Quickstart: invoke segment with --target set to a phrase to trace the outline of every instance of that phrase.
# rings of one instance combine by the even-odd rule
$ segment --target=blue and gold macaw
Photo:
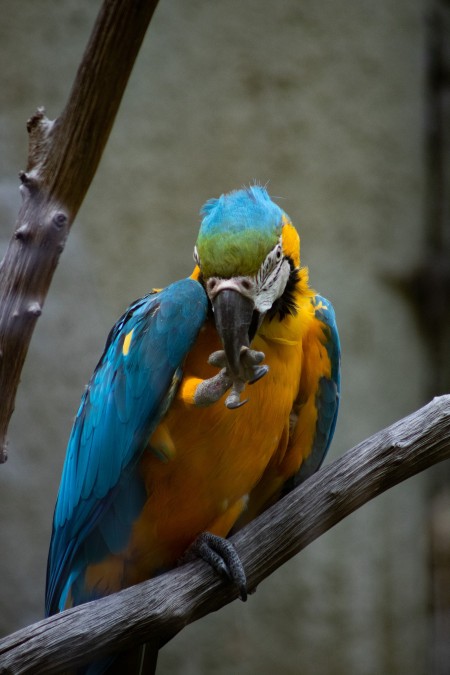
[[[54,517],[47,572],[46,615],[113,593],[174,567],[189,549],[232,577],[245,599],[245,574],[225,538],[319,468],[332,440],[339,403],[339,341],[332,304],[309,288],[307,269],[300,266],[300,239],[288,216],[272,201],[264,188],[256,185],[208,201],[202,209],[203,218],[194,252],[195,268],[191,276],[134,302],[111,330],[104,351],[81,402],[70,437]]]

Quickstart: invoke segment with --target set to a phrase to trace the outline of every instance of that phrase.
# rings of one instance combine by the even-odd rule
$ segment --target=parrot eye
[[[260,285],[272,272],[275,268],[279,266],[282,260],[282,246],[280,241],[274,248],[272,251],[270,251],[260,268],[257,275],[257,279]]]
[[[198,247],[194,246],[193,257],[196,264],[200,267],[200,260],[197,248]]]

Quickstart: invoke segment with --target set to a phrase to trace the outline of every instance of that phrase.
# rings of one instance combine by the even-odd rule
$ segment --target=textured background
[[[0,468],[1,515],[0,520],[0,633],[6,633],[42,616],[46,557],[53,509],[70,426],[84,386],[101,352],[109,328],[130,301],[151,289],[190,273],[200,205],[207,199],[257,179],[264,183],[297,225],[302,238],[302,262],[310,267],[311,284],[334,303],[340,327],[343,355],[342,407],[331,458],[425,402],[426,358],[408,307],[383,280],[387,274],[408,270],[419,259],[423,235],[424,199],[423,143],[424,1],[400,0],[301,1],[161,0],[131,79],[99,171],[74,226],[31,345],[10,431],[10,460]],[[313,675],[349,673],[360,675],[418,675],[428,672],[426,478],[422,476],[388,492],[329,532],[267,580],[245,606],[239,602],[183,631],[160,655],[160,672],[184,675],[271,673]],[[21,0],[20,4],[0,0],[0,254],[8,241],[19,205],[17,172],[25,167],[27,147],[25,120],[42,104],[52,119],[62,110],[100,3],[92,0]]]

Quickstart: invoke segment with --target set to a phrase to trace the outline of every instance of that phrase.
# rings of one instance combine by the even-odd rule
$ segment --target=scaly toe
[[[247,582],[244,568],[236,550],[232,543],[228,540],[208,532],[202,532],[195,540],[188,550],[187,555],[193,554],[199,557],[212,566],[219,575],[228,579],[236,585],[239,590],[241,600],[246,601],[248,593],[247,590]]]

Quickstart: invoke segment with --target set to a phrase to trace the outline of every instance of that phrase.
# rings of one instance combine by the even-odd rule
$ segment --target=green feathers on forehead
[[[277,243],[281,233],[283,211],[271,200],[266,190],[259,186],[252,186],[246,189],[239,190],[223,195],[217,199],[211,199],[203,207],[200,214],[204,216],[201,224],[197,242],[197,248],[202,272],[205,277],[216,276],[224,278],[256,274],[265,258]]]

